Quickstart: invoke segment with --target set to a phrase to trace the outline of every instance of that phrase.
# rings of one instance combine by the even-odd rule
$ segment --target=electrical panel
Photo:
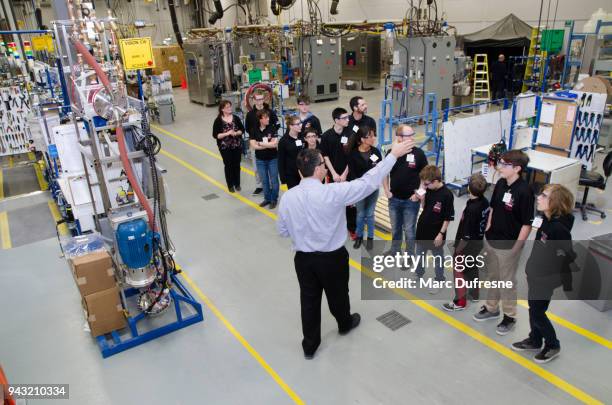
[[[340,57],[339,53],[340,47],[339,40],[335,38],[321,37],[312,36],[304,38],[302,65],[303,89],[312,101],[330,100],[339,99],[340,69]]]
[[[454,56],[456,41],[455,37],[449,36],[435,36],[427,37],[396,38],[394,46],[392,73],[397,75],[408,76],[408,88],[406,92],[406,115],[411,116],[422,115],[425,110],[424,106],[425,94],[430,93],[435,93],[437,97],[437,110],[443,110],[451,106],[451,100],[453,88],[453,77],[456,71]]]
[[[374,89],[380,87],[381,79],[381,36],[378,34],[359,33],[341,38],[341,53],[342,73],[341,75],[343,84],[347,89],[366,90]],[[350,81],[355,84],[352,87]]]

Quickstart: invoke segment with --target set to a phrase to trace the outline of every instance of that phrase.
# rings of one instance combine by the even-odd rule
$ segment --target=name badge
[[[348,140],[349,139],[345,136],[342,136],[341,138],[341,142],[342,144],[346,144]]]
[[[377,162],[379,159],[377,155],[373,154],[370,156],[370,160],[372,160],[372,162]]]
[[[543,218],[540,216],[538,216],[534,218],[532,222],[532,227],[536,228],[540,228],[543,222]]]
[[[295,141],[296,146],[301,147],[303,143],[302,142],[302,141],[298,139],[298,140]]]
[[[415,156],[411,153],[406,155],[406,161],[410,163],[414,163],[415,161]]]
[[[353,130],[355,133],[358,132],[359,128],[357,125],[354,125],[353,128]]]
[[[505,203],[510,203],[512,199],[512,194],[510,192],[506,192],[503,197],[502,201]]]
[[[263,137],[262,142],[262,143],[266,144],[270,142],[269,141],[268,137]]]

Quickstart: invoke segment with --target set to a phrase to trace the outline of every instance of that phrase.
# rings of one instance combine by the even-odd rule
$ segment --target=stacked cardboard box
[[[177,45],[172,45],[168,46],[157,46],[153,47],[153,51],[155,63],[155,68],[153,68],[153,75],[161,75],[165,70],[170,71],[172,84],[173,87],[177,87],[181,85],[181,80],[185,75],[185,67],[183,50]]]
[[[115,280],[112,259],[106,251],[98,251],[70,259],[72,273],[82,298],[82,303],[92,335],[96,337],[125,327],[126,322],[119,295],[119,291]]]

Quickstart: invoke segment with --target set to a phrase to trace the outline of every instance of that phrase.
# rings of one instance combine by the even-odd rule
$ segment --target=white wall
[[[445,14],[447,21],[457,27],[459,34],[467,34],[483,28],[511,13],[531,25],[537,25],[539,12],[540,2],[536,0],[437,0],[439,15]],[[367,20],[402,19],[410,4],[410,0],[339,0],[338,15],[334,16],[329,15],[331,0],[318,0],[324,21],[329,21],[331,16],[335,21],[360,21]],[[565,20],[573,19],[577,21],[576,26],[580,32],[583,25],[598,8],[602,8],[608,11],[612,11],[612,3],[608,0],[552,0],[549,14],[550,26],[554,18],[556,2],[558,2],[556,27],[561,28]],[[294,5],[289,11],[284,11],[281,16],[284,23],[302,18],[302,8],[304,19],[308,20],[306,0],[297,0]],[[544,0],[543,18],[545,22],[549,0]],[[270,13],[268,19],[275,22],[276,18]],[[265,0],[269,11],[270,0]],[[414,0],[414,4],[418,4],[418,0]]]
[[[459,34],[467,34],[483,28],[511,13],[522,19],[531,25],[537,25],[540,2],[536,0],[437,0],[440,17],[443,12],[449,23],[457,27]],[[318,0],[325,21],[347,21],[353,21],[395,19],[402,19],[411,0],[339,0],[339,15],[329,16],[330,0]],[[159,0],[160,5],[158,12],[155,3],[146,3],[142,0],[112,0],[121,5],[117,16],[125,23],[138,19],[154,24],[154,28],[145,28],[140,31],[141,35],[152,36],[155,43],[159,43],[166,37],[174,38],[168,10],[164,9],[168,0]],[[558,0],[557,21],[556,27],[562,27],[565,20],[576,19],[578,31],[582,31],[582,26],[599,7],[612,11],[612,3],[608,0]],[[306,0],[297,0],[291,9],[282,13],[279,19],[270,12],[270,0],[252,0],[252,10],[256,9],[258,3],[264,4],[268,15],[267,20],[272,23],[288,23],[303,18],[308,20]],[[193,27],[191,5],[185,5],[185,0],[175,0],[177,6],[177,16],[180,28],[184,32]],[[217,22],[214,26],[223,27],[245,23],[244,13],[233,7],[225,12],[224,18]],[[52,8],[46,7],[43,10],[43,19],[46,24],[54,18]],[[96,0],[97,14],[106,15],[105,0]],[[550,0],[551,8],[548,14],[551,26],[554,17],[557,0]],[[549,0],[544,0],[543,19],[545,22]],[[223,8],[233,3],[237,0],[222,0]],[[208,0],[208,9],[213,9],[212,0]]]

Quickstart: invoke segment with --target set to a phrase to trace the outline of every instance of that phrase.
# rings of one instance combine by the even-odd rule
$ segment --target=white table
[[[533,171],[538,171],[544,173],[547,178],[547,183],[551,183],[560,184],[564,186],[575,196],[577,192],[581,169],[581,162],[578,160],[529,149],[524,151],[528,156],[530,160],[527,169]],[[477,147],[471,149],[472,157],[472,169],[474,164],[474,156],[487,157],[492,144]]]

